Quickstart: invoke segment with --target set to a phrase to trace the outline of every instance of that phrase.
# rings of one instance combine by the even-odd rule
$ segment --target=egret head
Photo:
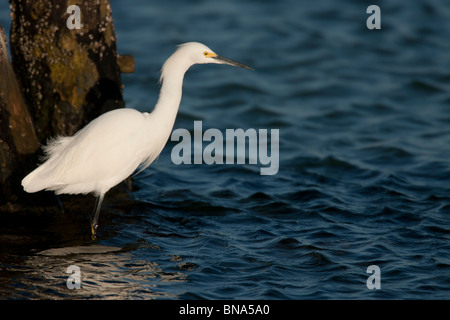
[[[199,47],[199,51],[201,51],[202,57],[202,58],[199,63],[206,63],[225,64],[243,68],[251,70],[253,70],[252,68],[248,66],[234,60],[227,58],[224,57],[217,54],[206,46],[202,44],[198,43]]]
[[[189,42],[180,45],[173,55],[167,60],[163,66],[160,81],[162,81],[169,74],[179,72],[186,72],[189,67],[196,64],[206,64],[210,63],[219,64],[225,64],[252,70],[252,68],[234,60],[220,56],[203,44],[196,42]]]
[[[210,63],[221,64],[225,64],[239,67],[247,69],[254,70],[252,68],[239,62],[233,60],[228,58],[223,57],[215,53],[215,52],[205,45],[197,42],[189,42],[184,44],[180,45],[178,50],[190,57],[192,64],[205,64]]]

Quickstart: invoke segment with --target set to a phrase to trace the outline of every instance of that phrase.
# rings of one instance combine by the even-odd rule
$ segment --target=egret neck
[[[162,68],[160,80],[161,86],[159,98],[152,114],[154,115],[154,119],[158,121],[158,125],[162,125],[168,138],[173,127],[182,97],[182,88],[184,76],[187,71],[192,64],[187,58],[181,59],[181,57],[175,53],[164,64]]]

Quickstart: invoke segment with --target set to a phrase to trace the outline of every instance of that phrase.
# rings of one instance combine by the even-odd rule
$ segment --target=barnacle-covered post
[[[133,72],[133,57],[119,57],[116,50],[116,39],[109,0],[82,1],[78,0],[10,0],[11,21],[10,45],[12,68],[6,47],[6,37],[0,33],[0,211],[19,211],[25,206],[55,205],[47,200],[53,193],[43,195],[25,194],[20,184],[24,176],[37,166],[40,144],[45,143],[48,138],[58,135],[71,135],[100,114],[110,110],[124,106],[119,64],[125,64],[123,72]]]
[[[7,41],[3,30],[0,25],[0,208],[4,209],[5,205],[9,210],[13,210],[13,203],[19,200],[21,191],[20,184],[16,177],[24,174],[23,167],[28,157],[36,152],[39,147],[39,143],[35,134],[31,118],[24,100],[14,72],[11,65],[7,48]]]
[[[56,135],[71,135],[95,117],[107,111],[124,106],[119,66],[117,61],[116,40],[109,0],[84,1],[78,0],[11,0],[11,50],[13,65],[22,86],[26,100],[35,124],[35,129],[40,142],[44,142],[48,137]]]

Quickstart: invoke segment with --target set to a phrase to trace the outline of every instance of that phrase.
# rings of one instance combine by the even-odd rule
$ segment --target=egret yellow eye
[[[212,58],[217,57],[217,54],[210,52],[207,51],[203,52],[203,53],[205,57]]]

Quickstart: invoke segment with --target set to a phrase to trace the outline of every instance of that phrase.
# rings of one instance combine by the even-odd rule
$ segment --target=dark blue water
[[[0,263],[0,297],[16,299],[63,299],[67,298],[134,299],[168,298],[179,299],[449,299],[450,294],[450,6],[446,0],[422,1],[250,1],[111,1],[119,52],[132,54],[136,60],[136,73],[123,75],[125,97],[128,107],[149,111],[157,100],[159,69],[178,43],[200,41],[221,54],[254,67],[255,71],[212,65],[193,67],[186,76],[182,103],[175,127],[193,131],[194,121],[202,121],[203,129],[279,129],[279,172],[275,175],[259,175],[260,164],[175,165],[171,160],[171,151],[177,142],[169,142],[159,159],[134,179],[135,189],[130,196],[107,196],[100,218],[99,241],[92,243],[86,237],[86,230],[73,230],[74,216],[33,219],[42,230],[40,241],[26,235],[21,224],[3,230]],[[368,30],[366,9],[372,3],[381,7],[381,30]],[[82,289],[69,290],[66,286],[68,265],[77,265],[81,271]],[[380,269],[381,289],[368,290],[366,268],[376,264]],[[2,24],[7,18],[6,8],[2,5]]]

